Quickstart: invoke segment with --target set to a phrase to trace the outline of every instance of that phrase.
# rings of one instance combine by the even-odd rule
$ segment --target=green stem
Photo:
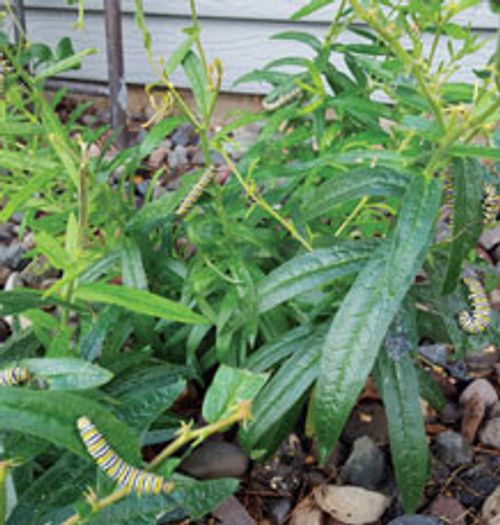
[[[0,464],[0,525],[5,525],[6,521],[7,506],[7,502],[6,483],[9,463],[3,460]]]
[[[398,34],[388,29],[390,25],[388,20],[384,25],[378,22],[374,14],[364,9],[358,0],[350,0],[351,5],[358,16],[363,20],[382,37],[392,50],[397,57],[409,68],[414,75],[421,92],[428,102],[439,126],[442,131],[446,131],[446,128],[441,106],[432,94],[424,76],[421,62],[416,62],[408,52],[402,46],[398,38]],[[381,10],[377,11],[382,17]]]
[[[195,0],[190,0],[190,6],[191,18],[194,31],[195,44],[201,60],[208,79],[208,66],[206,58],[202,44],[199,35],[199,27],[197,13],[196,9]]]
[[[334,237],[339,237],[345,229],[354,219],[361,211],[368,201],[370,199],[367,197],[363,197],[354,209],[349,215],[346,219],[336,231],[334,234]]]

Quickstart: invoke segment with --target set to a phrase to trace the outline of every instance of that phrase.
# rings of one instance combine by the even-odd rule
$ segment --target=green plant
[[[391,4],[342,0],[324,40],[299,31],[276,35],[310,47],[314,58],[284,57],[240,79],[269,81],[273,89],[269,100],[286,97],[259,115],[240,114],[215,134],[210,124],[220,88],[222,65],[205,57],[194,2],[185,40],[166,61],[154,58],[141,2],[136,0],[136,18],[143,35],[146,53],[159,81],[147,89],[158,109],[144,142],[109,159],[89,157],[89,146],[103,130],[93,133],[76,125],[76,116],[63,126],[53,111],[58,98],[47,104],[40,92],[46,73],[34,79],[16,68],[25,86],[8,88],[0,157],[4,219],[17,210],[24,210],[24,226],[35,233],[36,246],[32,254],[60,271],[58,281],[44,292],[17,290],[0,294],[3,314],[29,318],[33,329],[16,332],[0,353],[4,366],[43,349],[44,357],[26,365],[51,387],[46,391],[0,390],[1,426],[12,435],[5,440],[6,459],[21,457],[25,462],[13,471],[18,488],[34,477],[37,462],[46,468],[23,494],[10,519],[36,523],[46,519],[122,523],[168,511],[200,516],[237,486],[224,480],[202,485],[173,476],[178,490],[173,501],[112,493],[107,479],[98,478],[98,496],[86,504],[80,500],[84,483],[95,484],[95,470],[76,435],[75,420],[84,414],[92,418],[125,460],[138,466],[139,446],[171,440],[180,421],[169,409],[189,378],[203,386],[216,365],[216,379],[204,398],[203,415],[209,427],[186,429],[157,457],[170,459],[157,471],[169,478],[178,462],[172,455],[181,445],[225,428],[236,399],[252,400],[253,418],[240,429],[240,443],[257,459],[272,454],[306,409],[309,434],[317,439],[322,462],[330,454],[369,374],[373,375],[387,410],[393,461],[405,509],[414,512],[426,480],[428,453],[418,395],[439,409],[444,398],[418,358],[417,345],[422,336],[453,345],[456,356],[477,349],[498,336],[498,314],[485,332],[470,337],[457,324],[457,313],[467,306],[467,290],[459,283],[464,265],[483,275],[488,290],[494,287],[494,273],[472,253],[482,226],[482,183],[497,180],[478,159],[500,160],[493,124],[499,119],[499,54],[477,71],[476,85],[450,81],[455,68],[481,45],[469,30],[454,22],[455,15],[476,2]],[[206,166],[182,177],[180,191],[169,192],[135,210],[133,178],[143,159],[180,123],[188,120],[200,135]],[[211,169],[214,150],[222,156],[233,174],[225,181],[216,176],[187,216],[176,216],[179,205],[206,169]],[[234,129],[257,120],[264,124],[256,142],[237,164],[229,154]],[[452,180],[453,231],[441,241],[435,236],[446,177]],[[176,67],[183,67],[197,105],[191,110],[169,78]],[[332,2],[314,0],[294,15],[298,19]],[[93,395],[56,391],[61,381],[71,391],[83,382]],[[51,374],[53,359],[63,359],[64,371],[58,381]],[[436,64],[436,49],[445,43],[449,59]],[[68,487],[53,490],[60,475],[69,477]],[[423,32],[433,35],[429,51],[421,46]],[[361,43],[345,43],[344,34],[355,33]],[[25,407],[22,419],[13,415],[19,406]],[[166,117],[175,105],[181,116]],[[112,175],[118,180],[116,190],[108,185]],[[54,445],[69,451],[59,458]]]

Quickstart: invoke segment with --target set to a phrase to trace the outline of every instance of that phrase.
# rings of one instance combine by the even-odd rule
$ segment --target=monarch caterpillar
[[[499,209],[499,197],[496,192],[496,187],[490,183],[486,183],[484,186],[484,195],[482,204],[483,214],[483,220],[484,224],[491,224],[495,222]]]
[[[170,493],[173,488],[173,484],[167,481],[162,477],[144,470],[133,467],[120,458],[114,450],[109,445],[105,439],[88,417],[82,416],[77,421],[77,427],[82,440],[88,451],[99,467],[112,479],[118,483],[120,487],[128,489],[142,495],[151,494]]]
[[[28,381],[31,379],[31,375],[28,369],[23,367],[13,367],[0,371],[0,386],[12,386],[19,385]]]
[[[203,174],[197,182],[183,200],[175,212],[176,216],[181,218],[187,216],[204,191],[212,181],[215,175],[214,167],[210,166]]]
[[[490,314],[490,308],[486,294],[481,283],[476,278],[470,277],[465,277],[463,280],[469,291],[469,299],[471,302],[472,312],[464,310],[459,313],[458,322],[461,329],[470,334],[477,334],[483,331],[487,328],[491,321]]]
[[[296,98],[300,95],[302,91],[300,87],[293,85],[291,89],[288,90],[281,94],[272,93],[266,97],[262,101],[262,105],[265,111],[273,111],[282,107],[290,102]]]

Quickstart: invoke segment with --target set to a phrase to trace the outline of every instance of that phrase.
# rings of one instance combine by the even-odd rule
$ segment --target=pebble
[[[449,351],[448,350],[448,346],[444,344],[426,344],[418,347],[418,353],[420,354],[433,363],[442,366],[446,366],[448,362]]]
[[[428,516],[422,515],[408,515],[406,516],[401,516],[390,521],[387,525],[443,525],[443,521],[435,517]]]
[[[490,250],[497,244],[500,243],[500,226],[495,226],[497,227],[487,229],[482,233],[480,237],[479,242],[485,249]]]
[[[494,370],[494,365],[500,360],[500,355],[497,349],[492,345],[486,347],[481,351],[472,353],[465,358],[465,361],[470,372],[473,372],[479,375],[487,375]]]
[[[370,401],[359,403],[354,409],[345,426],[342,435],[342,441],[347,444],[351,444],[357,439],[366,435],[372,439],[377,445],[382,446],[388,444],[388,435],[387,420],[384,408],[380,403]]]
[[[269,514],[275,523],[280,524],[286,520],[290,513],[292,505],[290,499],[286,498],[279,498],[271,501]]]
[[[153,170],[157,170],[163,163],[165,159],[168,155],[170,150],[163,146],[159,146],[151,152],[148,159],[147,164],[149,168]]]
[[[500,525],[500,486],[498,486],[487,498],[482,506],[481,515],[486,525]]]
[[[256,521],[251,517],[243,506],[236,497],[232,496],[223,501],[213,510],[211,514],[216,517],[221,525],[256,525]]]
[[[474,508],[480,508],[487,496],[493,492],[500,483],[500,472],[498,472],[498,458],[492,458],[491,464],[487,463],[480,463],[472,467],[461,473],[458,477],[461,483],[456,485],[456,491],[455,495],[467,509]]]
[[[485,406],[487,407],[492,405],[498,401],[498,396],[493,386],[485,379],[476,379],[465,388],[460,397],[460,403],[465,404],[474,397],[477,396],[483,401]]]
[[[452,424],[456,423],[460,420],[461,416],[460,409],[456,404],[448,401],[441,413],[440,416],[441,421],[446,424]]]
[[[480,432],[479,437],[480,442],[484,445],[500,449],[500,417],[497,417],[488,421]]]
[[[490,407],[489,414],[489,418],[492,419],[500,417],[500,401],[497,401],[495,404]]]
[[[29,261],[22,259],[25,251],[21,244],[16,239],[7,245],[3,244],[0,245],[0,266],[5,266],[9,268],[14,271],[18,271],[23,269],[27,265]]]
[[[314,489],[313,494],[317,504],[321,509],[329,514],[334,518],[346,524],[355,525],[361,525],[377,521],[383,514],[391,502],[390,498],[378,492],[370,491],[360,487],[348,486],[324,485]]]
[[[434,440],[435,452],[437,457],[442,461],[451,466],[457,466],[462,464],[471,462],[473,458],[473,452],[471,448],[459,433],[451,431],[447,431],[437,435]]]
[[[184,147],[194,143],[195,140],[197,140],[193,127],[189,124],[181,124],[170,137],[172,141],[176,146],[180,146]]]
[[[176,169],[182,167],[188,163],[187,153],[188,151],[186,147],[181,145],[177,145],[174,150],[168,152],[168,164],[171,169]]]
[[[180,464],[179,469],[184,473],[200,479],[214,479],[224,477],[241,477],[246,473],[249,462],[248,458],[239,447],[230,443],[214,441],[207,441],[200,446],[185,459]]]
[[[466,509],[462,506],[458,500],[454,498],[445,496],[438,496],[433,502],[429,510],[431,515],[441,519],[447,524],[452,525],[465,525],[465,517],[467,513]]]
[[[312,497],[308,497],[298,504],[293,511],[290,521],[290,525],[323,525],[323,512],[318,507]]]
[[[346,483],[368,489],[378,489],[386,476],[386,466],[385,455],[375,443],[367,436],[363,436],[354,442],[352,451],[347,461],[341,471],[341,477]]]

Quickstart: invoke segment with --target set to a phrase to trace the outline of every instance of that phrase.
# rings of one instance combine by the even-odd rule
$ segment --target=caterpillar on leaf
[[[484,224],[491,224],[495,222],[499,211],[499,207],[500,201],[498,194],[497,194],[495,185],[489,183],[485,183],[483,189],[484,191],[484,195],[482,203],[483,215],[483,220]]]
[[[212,181],[215,175],[215,171],[213,166],[210,166],[203,174],[183,200],[175,212],[175,215],[180,218],[186,217],[192,209],[203,193]]]
[[[118,455],[110,446],[89,418],[82,416],[77,421],[77,427],[82,440],[88,452],[94,460],[100,469],[104,471],[111,479],[117,482],[120,487],[133,491],[141,495],[168,493],[173,490],[173,484],[166,481],[163,477],[132,466],[128,464],[122,459]]]
[[[0,371],[0,386],[15,386],[20,385],[27,382],[31,379],[31,375],[28,369],[23,367],[12,367]]]
[[[465,332],[471,334],[477,334],[482,332],[489,326],[491,319],[490,307],[486,293],[482,285],[479,280],[473,277],[465,277],[463,280],[469,291],[469,299],[471,303],[471,311],[464,310],[459,313],[458,322],[461,329]]]

